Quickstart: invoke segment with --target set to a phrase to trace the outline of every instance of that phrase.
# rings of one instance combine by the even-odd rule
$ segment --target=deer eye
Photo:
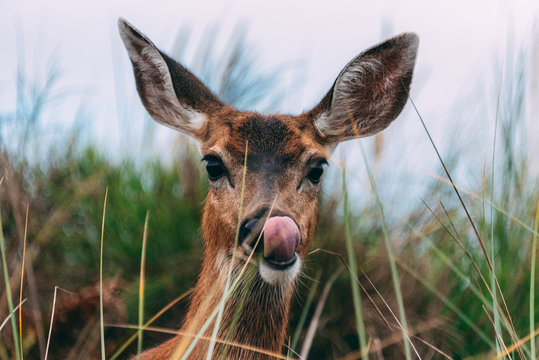
[[[201,160],[206,161],[206,169],[208,174],[208,178],[212,181],[215,181],[221,178],[226,173],[226,169],[220,159],[214,156],[208,155],[207,155]]]
[[[319,183],[324,170],[324,165],[328,163],[324,160],[319,160],[311,165],[309,171],[307,175],[307,177],[311,182],[315,184]]]

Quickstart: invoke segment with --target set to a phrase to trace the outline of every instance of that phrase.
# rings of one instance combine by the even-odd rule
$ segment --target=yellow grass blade
[[[137,358],[140,358],[140,354],[142,350],[142,328],[144,313],[144,293],[145,265],[146,248],[147,240],[147,236],[149,216],[149,211],[147,211],[144,227],[143,234],[143,240],[141,254],[140,276],[139,283],[139,300],[138,323],[139,329],[137,333],[138,340],[137,349]]]
[[[143,325],[141,329],[144,330],[170,308],[183,299],[188,296],[193,292],[193,289],[190,289],[176,298],[165,306]],[[138,332],[130,337],[112,356],[109,360],[114,360],[135,340],[138,336]],[[105,325],[108,326],[110,325]]]
[[[27,232],[28,226],[29,204],[27,204],[26,211],[25,227],[24,234],[23,250],[21,270],[21,274],[19,304],[22,304],[22,299],[24,279],[25,260],[26,256]],[[21,360],[24,356],[23,351],[22,324],[22,307],[19,311],[19,336],[20,346]]]
[[[272,358],[286,360],[291,358],[286,356],[279,353],[272,352],[267,350],[243,344],[237,342],[229,341],[218,339],[213,339],[213,337],[179,331],[158,327],[145,327],[145,330],[154,331],[164,333],[184,336],[194,338],[208,342],[213,341],[233,347],[237,347],[246,350],[258,353],[264,355],[271,356]],[[138,331],[138,326],[115,324],[107,326],[112,326],[120,328],[133,329],[137,329]]]
[[[103,286],[102,288],[103,282],[103,246],[104,232],[106,209],[108,193],[108,188],[107,186],[105,193],[102,221],[101,233],[100,244],[100,265],[99,276],[100,274],[99,287],[100,299],[99,303],[100,317],[100,329],[101,351],[101,356],[102,360],[105,360],[105,350],[104,329],[103,322],[104,324],[103,315]]]

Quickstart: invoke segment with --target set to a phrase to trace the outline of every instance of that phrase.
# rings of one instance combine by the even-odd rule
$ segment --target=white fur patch
[[[283,270],[278,270],[274,268],[267,264],[265,260],[262,259],[259,264],[259,271],[262,278],[268,283],[272,285],[276,285],[287,286],[296,278],[300,271],[301,265],[301,261],[299,256],[296,261],[290,268]]]
[[[215,261],[215,265],[217,270],[220,271],[224,269],[226,269],[229,264],[228,263],[226,252],[223,250],[221,250],[217,252],[217,255]]]

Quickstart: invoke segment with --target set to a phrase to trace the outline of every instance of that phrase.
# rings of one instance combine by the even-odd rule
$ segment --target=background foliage
[[[70,292],[59,291],[49,350],[49,358],[99,358],[99,252],[104,194],[108,187],[103,257],[105,281],[103,292],[106,324],[137,324],[140,255],[145,215],[150,212],[146,261],[145,313],[150,317],[194,285],[203,249],[198,229],[207,184],[195,149],[183,138],[172,152],[172,161],[162,161],[153,156],[114,158],[95,145],[80,141],[78,127],[55,136],[56,141],[43,143],[41,115],[52,99],[63,101],[54,88],[57,75],[53,70],[41,87],[21,77],[16,114],[0,113],[0,135],[13,138],[10,146],[0,144],[0,206],[9,280],[14,302],[18,305],[27,204],[29,208],[24,288],[21,295],[28,300],[22,307],[23,353],[25,358],[44,358],[56,285]],[[524,53],[503,70],[504,83],[494,90],[500,93],[499,104],[491,104],[493,116],[482,119],[496,124],[497,134],[491,162],[475,168],[470,177],[482,177],[481,186],[461,192],[488,255],[488,262],[471,224],[439,164],[437,177],[424,185],[426,197],[409,206],[408,214],[400,218],[384,217],[397,263],[406,315],[414,346],[423,359],[447,357],[457,358],[493,356],[521,339],[523,352],[510,351],[512,357],[536,358],[528,334],[535,329],[537,289],[532,254],[536,251],[533,228],[539,196],[538,177],[522,139],[528,122],[527,101],[538,101],[536,93],[531,92],[526,74],[537,73]],[[364,318],[372,358],[401,358],[403,353],[400,331],[388,307],[398,313],[380,215],[376,206],[376,193],[358,203],[352,196],[351,213],[343,212],[342,193],[359,191],[351,180],[347,189],[326,185],[321,204],[314,247],[325,250],[310,253],[294,302],[289,332],[293,344],[297,332],[299,352],[310,324],[317,328],[308,359],[360,358],[349,272],[338,254],[346,260],[344,218],[350,216],[354,252],[357,260]],[[229,52],[215,56],[211,34],[199,52],[196,72],[222,99],[241,108],[270,108],[283,99],[266,95],[279,94],[277,73],[259,74],[242,37],[232,39]],[[133,331],[106,325],[106,347],[109,358],[124,342]],[[182,300],[154,324],[176,330],[189,302]],[[465,152],[456,147],[442,152],[450,173],[468,160]],[[0,359],[14,358],[13,339],[9,325],[1,328]],[[375,148],[368,158],[375,170],[380,150],[387,142],[381,134],[374,142]],[[148,332],[144,336],[145,348],[162,341],[168,335]],[[5,287],[1,287],[0,321],[10,312]],[[511,317],[509,321],[489,268],[490,260]],[[172,54],[181,57],[187,33],[181,33]],[[381,198],[384,209],[399,206],[398,199]],[[338,170],[333,172],[327,183],[340,184]],[[133,345],[120,356],[124,358],[136,351]],[[314,314],[316,306],[323,308],[320,317]],[[154,141],[149,134],[144,144]],[[497,293],[495,302],[488,292]]]

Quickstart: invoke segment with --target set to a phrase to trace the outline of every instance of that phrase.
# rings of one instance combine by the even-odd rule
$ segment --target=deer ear
[[[146,37],[125,20],[120,18],[118,22],[119,31],[132,63],[138,92],[141,99],[150,116],[158,122],[192,136],[197,137],[198,130],[202,127],[207,120],[208,115],[220,109],[224,104],[194,75],[181,65],[162,52]]]
[[[384,129],[399,115],[407,100],[419,41],[418,36],[412,33],[404,33],[377,45],[360,54],[347,64],[336,79],[332,88],[319,104],[310,111],[309,115],[324,144],[329,145],[335,145],[341,141],[357,137],[372,135]]]

